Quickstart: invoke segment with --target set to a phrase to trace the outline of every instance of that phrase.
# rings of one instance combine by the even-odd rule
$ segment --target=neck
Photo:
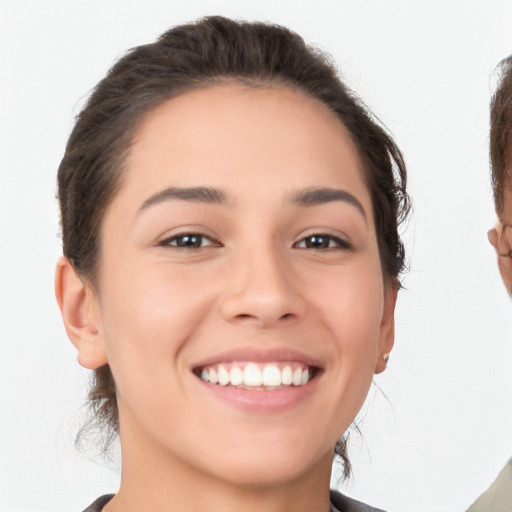
[[[272,512],[329,512],[329,487],[332,462],[332,454],[328,453],[312,468],[305,473],[280,482],[244,483],[222,479],[190,466],[156,448],[152,450],[140,443],[124,442],[121,434],[123,456],[121,484],[118,494],[104,507],[104,512],[170,512],[253,512],[259,511]]]

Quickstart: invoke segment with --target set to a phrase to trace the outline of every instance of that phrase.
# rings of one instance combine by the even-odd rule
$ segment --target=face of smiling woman
[[[384,370],[383,354],[390,351],[393,341],[394,291],[383,284],[371,202],[354,145],[340,121],[320,102],[288,89],[258,89],[227,85],[190,92],[169,100],[146,118],[131,149],[121,188],[107,211],[102,226],[101,262],[96,292],[88,292],[85,302],[88,335],[76,340],[81,364],[92,369],[108,362],[115,377],[119,407],[124,479],[138,466],[138,479],[168,468],[176,474],[239,485],[270,486],[329,474],[335,442],[351,423],[363,403],[374,372]]]

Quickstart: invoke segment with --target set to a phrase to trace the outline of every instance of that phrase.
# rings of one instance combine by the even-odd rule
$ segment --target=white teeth
[[[266,364],[249,362],[249,363],[242,362],[240,363],[226,363],[209,366],[202,369],[200,373],[200,377],[203,381],[222,386],[226,386],[230,385],[244,389],[250,389],[257,388],[261,390],[267,389],[268,390],[281,389],[292,386],[302,386],[308,383],[311,379],[311,373],[309,368],[302,364],[296,363],[292,363],[284,365],[281,363],[270,363]]]
[[[263,374],[263,386],[281,386],[281,372],[278,367],[268,365],[264,367]]]
[[[219,385],[224,386],[226,386],[230,381],[230,375],[226,369],[221,365],[219,365],[218,371]]]
[[[292,370],[290,366],[285,366],[282,371],[281,380],[281,381],[283,385],[291,385],[293,382],[293,374]]]
[[[210,368],[209,371],[209,382],[213,384],[217,384],[218,380],[217,372],[212,368]]]
[[[243,374],[242,370],[238,367],[236,366],[231,367],[230,376],[231,385],[233,386],[237,386],[243,383]]]
[[[243,377],[243,381],[246,386],[252,386],[254,387],[261,386],[263,382],[262,373],[258,366],[254,363],[250,363],[245,367]]]
[[[293,385],[298,386],[300,386],[302,381],[302,369],[300,368],[298,368],[294,371],[293,376]]]

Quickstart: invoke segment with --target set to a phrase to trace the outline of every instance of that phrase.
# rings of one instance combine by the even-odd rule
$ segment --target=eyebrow
[[[342,189],[326,188],[312,188],[299,191],[299,192],[292,196],[292,204],[305,207],[314,206],[336,201],[341,201],[349,204],[355,207],[362,215],[365,221],[368,219],[364,208],[360,201],[352,194]]]
[[[228,204],[228,197],[223,191],[210,187],[201,187],[178,188],[180,187],[170,187],[155,194],[144,201],[139,210],[140,211],[148,208],[154,205],[171,200],[177,200],[213,204]]]
[[[198,186],[185,188],[177,187],[170,187],[159,192],[153,195],[144,201],[139,210],[140,211],[144,210],[154,205],[173,200],[178,200],[210,204],[228,205],[233,203],[224,191],[211,187]],[[301,190],[292,195],[291,203],[298,206],[305,207],[315,206],[331,202],[338,201],[347,203],[355,207],[361,214],[366,221],[367,219],[366,212],[360,201],[352,194],[342,189],[326,188],[310,188]]]

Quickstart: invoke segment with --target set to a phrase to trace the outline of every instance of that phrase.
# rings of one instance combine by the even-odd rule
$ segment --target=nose
[[[299,291],[299,284],[287,258],[270,249],[264,250],[260,248],[239,256],[232,266],[229,275],[228,292],[222,297],[221,311],[224,318],[230,322],[247,323],[263,329],[297,321],[305,315],[306,305],[303,295]]]

